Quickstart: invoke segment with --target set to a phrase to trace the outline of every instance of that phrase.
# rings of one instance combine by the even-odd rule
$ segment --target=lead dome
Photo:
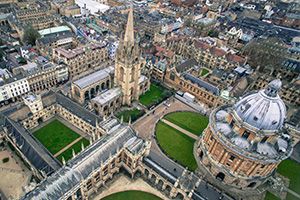
[[[282,84],[280,80],[276,79],[269,83],[266,89],[247,95],[237,102],[233,107],[234,111],[240,119],[240,120],[256,129],[264,131],[276,131],[282,128],[286,115],[286,108],[284,103],[278,94]]]

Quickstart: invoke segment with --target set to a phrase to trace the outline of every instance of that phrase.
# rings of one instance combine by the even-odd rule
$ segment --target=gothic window
[[[135,67],[133,67],[132,70],[131,78],[131,82],[134,81],[135,73],[136,69],[135,71]]]
[[[249,132],[244,132],[242,136],[243,138],[248,139],[248,138],[250,134]]]
[[[124,80],[124,70],[122,66],[120,69],[119,79],[122,83]]]
[[[173,82],[175,79],[175,74],[176,73],[172,72],[170,74],[170,78]]]

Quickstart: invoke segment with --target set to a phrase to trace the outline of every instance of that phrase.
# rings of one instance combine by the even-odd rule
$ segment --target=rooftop
[[[44,36],[50,34],[61,32],[67,31],[71,31],[71,29],[67,26],[60,26],[56,27],[53,27],[45,29],[38,31],[41,36]]]
[[[92,101],[96,102],[102,105],[104,105],[108,102],[109,102],[114,99],[120,96],[121,94],[121,89],[117,87],[118,88],[113,88],[104,92],[92,99]]]
[[[82,78],[75,81],[74,84],[78,86],[81,89],[83,89],[87,87],[104,79],[109,77],[110,75],[110,69],[106,68],[101,70],[100,70],[86,76]]]

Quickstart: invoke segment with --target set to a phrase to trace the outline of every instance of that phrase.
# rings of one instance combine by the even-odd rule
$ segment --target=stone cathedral
[[[124,38],[120,41],[116,56],[115,65],[115,76],[114,81],[115,85],[120,87],[123,95],[122,100],[122,105],[130,105],[133,100],[139,100],[140,91],[139,82],[141,78],[141,69],[144,63],[144,61],[141,57],[140,51],[138,45],[135,41],[134,37],[133,20],[133,12],[132,7],[129,12],[127,25],[125,33]]]

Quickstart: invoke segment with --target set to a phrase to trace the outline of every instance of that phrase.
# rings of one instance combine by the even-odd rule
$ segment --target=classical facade
[[[67,66],[62,64],[63,65],[58,65],[51,63],[46,64],[48,65],[44,65],[36,68],[36,70],[29,72],[31,73],[26,73],[27,79],[30,89],[30,91],[35,92],[40,92],[56,86],[68,80],[69,77],[68,70]]]
[[[122,104],[131,105],[132,101],[139,99],[140,92],[139,81],[141,77],[141,69],[144,65],[144,61],[141,57],[140,51],[138,45],[134,39],[133,16],[133,11],[134,10],[130,9],[124,38],[120,42],[116,55],[115,70],[115,80],[114,78],[115,85],[120,87],[123,95]]]
[[[91,43],[85,46],[81,46],[74,49],[68,49],[68,50],[60,47],[53,50],[53,59],[59,63],[63,63],[67,65],[69,70],[70,77],[72,78],[80,76],[92,71],[93,70],[101,68],[102,64],[108,61],[109,57],[107,48],[107,44],[104,42],[101,43]]]
[[[210,122],[197,144],[197,153],[204,168],[210,176],[214,177],[220,182],[238,189],[254,189],[263,184],[276,168],[280,162],[289,157],[292,152],[292,139],[284,127],[284,123],[286,115],[286,108],[278,93],[281,87],[281,80],[274,80],[264,89],[257,92],[253,92],[245,96],[233,105],[225,105],[217,108],[210,114]]]

